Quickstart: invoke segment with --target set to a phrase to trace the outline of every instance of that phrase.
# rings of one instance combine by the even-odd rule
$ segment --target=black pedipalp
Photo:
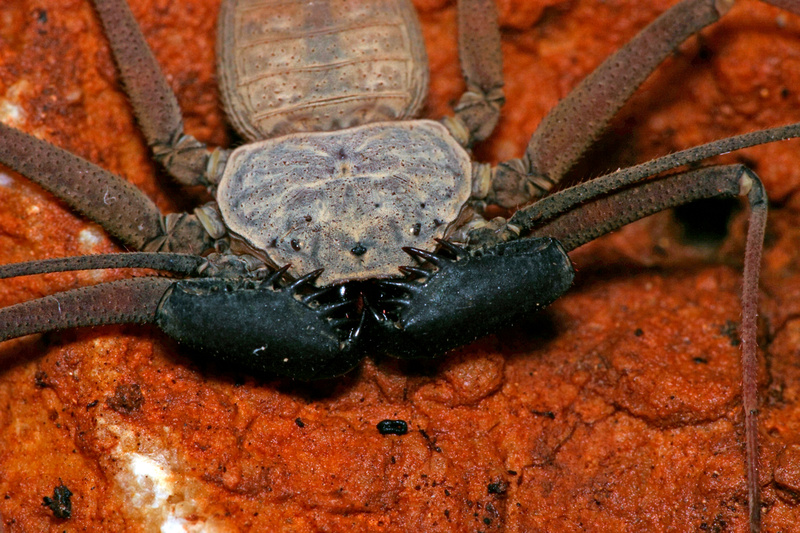
[[[274,275],[264,281],[211,279],[186,280],[178,282],[165,294],[158,309],[155,323],[170,336],[222,362],[262,376],[276,374],[303,380],[327,378],[342,374],[353,368],[362,357],[354,345],[360,329],[352,327],[352,313],[346,308],[353,303],[338,297],[328,301],[323,297],[331,291],[317,289],[312,283],[320,273],[314,272],[284,287],[277,286],[279,275]]]
[[[535,238],[504,243],[472,253],[450,244],[441,243],[448,256],[442,253],[434,254],[414,249],[407,250],[411,255],[424,259],[435,268],[430,272],[421,266],[403,269],[408,275],[405,279],[381,281],[382,293],[372,307],[376,323],[370,333],[377,346],[391,356],[405,358],[426,358],[435,357],[513,323],[519,317],[544,307],[556,299],[570,287],[574,276],[572,263],[558,241],[548,238]]]

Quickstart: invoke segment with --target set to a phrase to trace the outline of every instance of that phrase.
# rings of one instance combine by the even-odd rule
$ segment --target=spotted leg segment
[[[146,277],[115,281],[72,290],[17,304],[0,309],[0,341],[37,333],[89,326],[129,323],[150,323],[154,322],[158,305],[166,291],[176,281],[163,278]]]
[[[163,74],[125,0],[95,0],[94,5],[102,23],[127,93],[143,133],[157,160],[181,183],[188,185],[208,185],[217,182],[219,170],[224,167],[225,151],[218,149],[212,151],[193,137],[184,133],[182,116],[178,103]]]
[[[475,142],[485,139],[492,133],[499,119],[500,109],[504,102],[502,67],[502,57],[497,12],[495,0],[458,0],[458,24],[459,58],[467,88],[455,107],[456,116],[447,118],[443,121],[463,146],[470,146]]]
[[[501,163],[495,170],[489,200],[507,207],[523,205],[545,194],[560,181],[601,135],[614,115],[658,65],[689,37],[720,18],[733,6],[735,0],[684,0],[661,15],[622,48],[608,58],[554,107],[542,121],[530,140],[523,158]],[[800,14],[800,0],[765,0],[769,3]]]
[[[155,204],[136,187],[123,179],[92,163],[66,151],[13,128],[0,124],[0,163],[11,168],[63,200],[71,207],[101,225],[105,230],[125,244],[139,250],[152,251],[173,251],[199,254],[212,245],[211,240],[195,215],[179,213],[162,216]]]

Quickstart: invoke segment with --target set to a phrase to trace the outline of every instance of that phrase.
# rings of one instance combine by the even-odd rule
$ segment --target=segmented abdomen
[[[224,0],[220,13],[218,39],[218,71],[223,98],[230,118],[242,135],[251,141],[294,132],[329,131],[367,123],[411,117],[421,105],[427,90],[427,60],[416,14],[412,5],[406,0]]]

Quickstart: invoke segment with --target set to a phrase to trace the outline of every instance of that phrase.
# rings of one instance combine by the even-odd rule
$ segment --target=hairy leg
[[[717,20],[733,6],[734,0],[684,0],[663,14],[643,30],[626,45],[608,58],[550,111],[535,131],[522,158],[501,163],[494,171],[492,188],[487,199],[505,207],[518,207],[543,196],[566,174],[602,134],[611,119],[656,67],[689,37]],[[769,3],[800,14],[800,3],[796,0],[764,0]]]
[[[445,118],[444,123],[463,145],[469,146],[488,137],[494,129],[499,119],[500,109],[504,102],[502,65],[497,10],[494,0],[460,0],[458,4],[458,22],[459,58],[467,89],[455,107],[456,116]]]
[[[219,149],[209,150],[205,145],[183,132],[183,119],[176,99],[145,40],[125,0],[95,0],[94,4],[104,28],[126,90],[143,133],[156,158],[180,183],[188,185],[208,185],[217,182],[217,171],[224,167],[225,151]]]
[[[162,216],[155,204],[135,186],[106,170],[67,151],[13,128],[0,124],[0,162],[27,177],[66,202],[70,207],[92,219],[125,244],[139,250],[150,251],[177,251],[189,253],[201,253],[212,244],[209,236],[195,215],[179,213]]]

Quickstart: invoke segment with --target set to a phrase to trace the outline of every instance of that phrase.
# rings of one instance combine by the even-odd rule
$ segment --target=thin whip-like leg
[[[219,149],[211,151],[205,145],[183,132],[183,119],[175,95],[168,85],[125,0],[95,0],[94,4],[105,30],[127,93],[143,133],[157,160],[181,183],[188,185],[207,185],[216,183],[218,171],[224,164],[225,152]]]
[[[498,121],[501,107],[504,102],[502,67],[502,58],[495,0],[458,0],[458,24],[459,58],[467,89],[455,107],[456,116],[443,121],[463,145],[470,146],[475,142],[485,139],[492,133]]]
[[[105,230],[128,246],[145,251],[173,251],[200,254],[212,244],[211,239],[195,215],[179,213],[162,216],[154,203],[135,186],[104,169],[69,152],[13,128],[0,124],[0,163],[11,168],[63,200],[72,208],[82,213],[102,226]]]
[[[748,501],[751,531],[756,532],[760,530],[760,490],[758,478],[757,363],[756,327],[759,271],[767,214],[767,198],[761,181],[753,172],[740,164],[700,169],[636,184],[601,197],[593,196],[576,208],[570,207],[531,231],[530,235],[554,237],[560,240],[566,249],[570,250],[629,223],[659,211],[704,198],[746,196],[751,209],[746,243],[743,280],[741,337],[742,343],[742,388],[745,425]],[[592,182],[576,186],[587,186]]]
[[[47,273],[82,270],[127,268],[145,268],[164,271],[186,275],[197,273],[206,261],[203,257],[194,255],[169,253],[135,252],[122,253],[101,254],[36,260],[12,264],[0,265],[0,279]]]
[[[507,207],[516,207],[542,196],[558,183],[599,137],[615,114],[656,67],[690,36],[719,19],[733,4],[735,0],[684,0],[656,19],[623,47],[604,61],[549,112],[539,125],[530,140],[523,158],[500,164],[495,171],[490,200]]]

